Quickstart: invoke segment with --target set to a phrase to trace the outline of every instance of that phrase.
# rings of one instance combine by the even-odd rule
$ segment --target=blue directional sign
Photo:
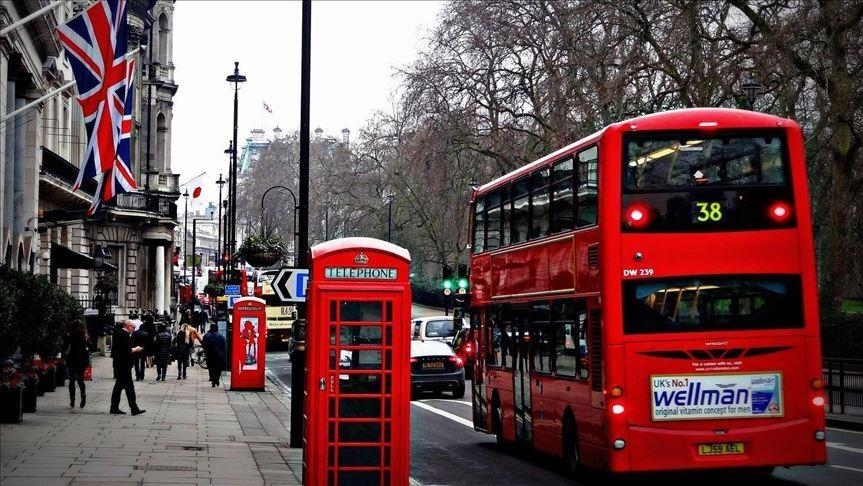
[[[240,295],[240,285],[230,285],[230,284],[225,286],[225,295]]]
[[[286,268],[281,268],[279,272],[273,280],[272,285],[273,289],[281,302],[285,303],[290,302],[305,302],[309,273],[308,269]]]

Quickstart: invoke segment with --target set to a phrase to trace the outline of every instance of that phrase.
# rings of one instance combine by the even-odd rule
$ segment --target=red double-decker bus
[[[694,470],[741,468],[768,474],[774,467],[826,463],[825,423],[815,265],[802,132],[794,121],[760,113],[728,109],[681,109],[643,116],[611,126],[480,187],[472,194],[471,311],[480,350],[472,380],[474,428],[496,435],[499,442],[517,442],[563,459],[573,473],[584,466],[619,472]]]

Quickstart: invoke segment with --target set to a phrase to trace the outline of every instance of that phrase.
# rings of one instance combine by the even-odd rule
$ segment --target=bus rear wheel
[[[567,474],[571,476],[576,476],[581,472],[580,456],[578,449],[578,441],[576,429],[574,425],[574,421],[571,416],[567,416],[563,430],[562,448],[564,466]]]
[[[507,444],[503,436],[503,428],[502,409],[499,400],[496,396],[492,403],[492,427],[498,447],[502,449],[506,448]]]

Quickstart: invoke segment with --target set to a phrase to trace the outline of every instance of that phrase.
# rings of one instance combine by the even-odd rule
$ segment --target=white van
[[[450,342],[456,333],[454,326],[454,317],[451,315],[441,315],[437,316],[433,316],[416,318],[412,320],[413,327],[412,340],[420,340],[427,341],[429,340]],[[469,327],[469,323],[466,317],[463,321],[463,327]]]

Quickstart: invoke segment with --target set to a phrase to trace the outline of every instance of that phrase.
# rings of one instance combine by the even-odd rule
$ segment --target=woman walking
[[[176,356],[178,365],[178,380],[187,378],[187,370],[189,363],[190,355],[193,343],[191,331],[192,328],[190,324],[184,322],[174,339],[177,352]]]
[[[156,381],[165,381],[167,368],[172,359],[172,336],[163,322],[158,325],[158,331],[156,335],[155,348],[155,364],[157,371],[157,376]]]
[[[68,333],[65,339],[64,350],[66,367],[69,373],[69,385],[70,407],[75,408],[76,382],[80,390],[80,407],[84,408],[86,401],[86,389],[84,381],[84,374],[85,370],[90,364],[90,354],[87,334],[83,322],[79,321],[74,321],[71,325]]]

